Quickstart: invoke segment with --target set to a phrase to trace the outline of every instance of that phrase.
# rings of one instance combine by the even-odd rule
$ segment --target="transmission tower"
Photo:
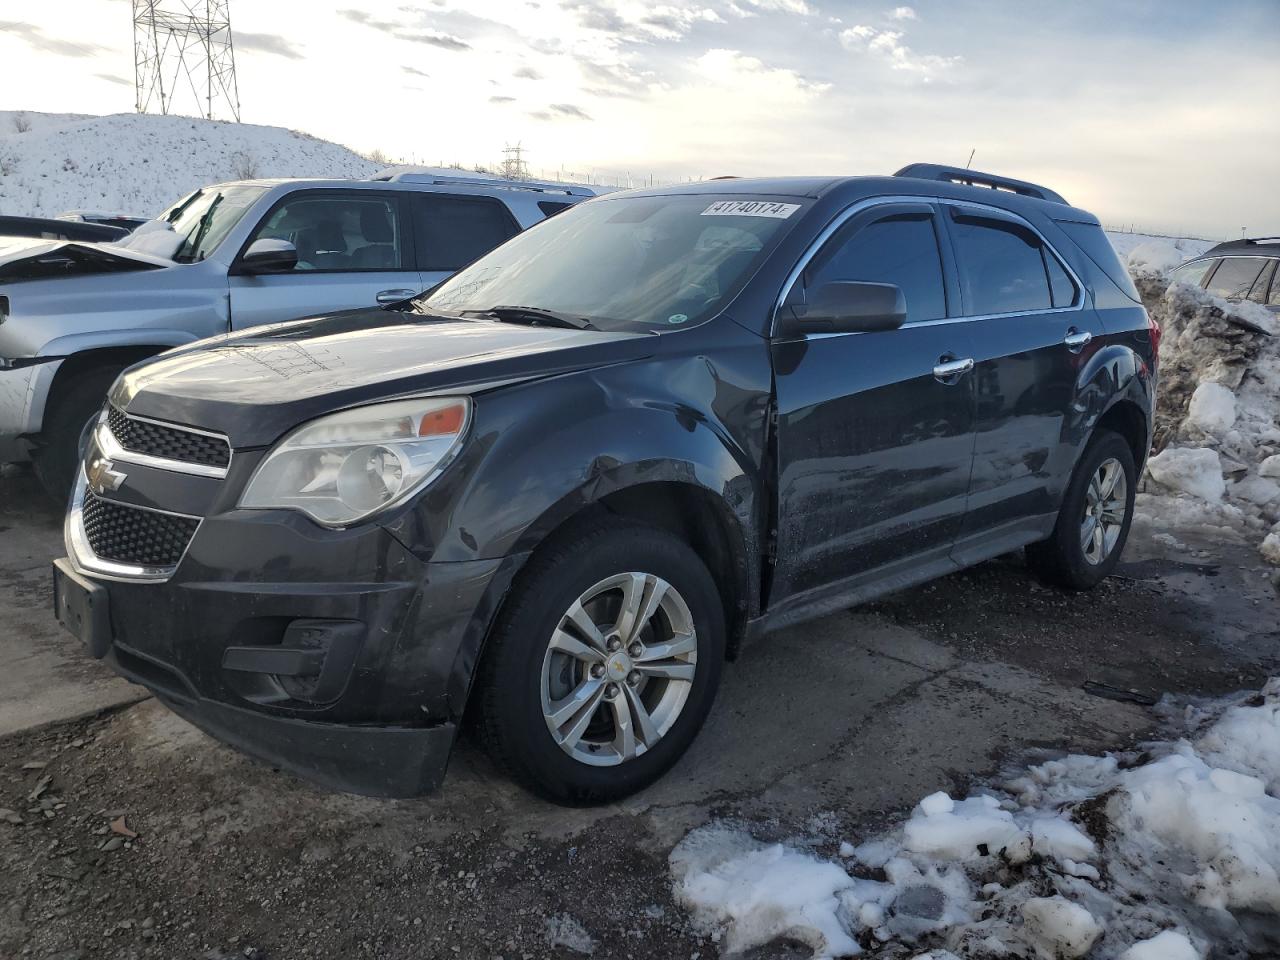
[[[528,162],[524,159],[521,142],[514,145],[508,144],[503,151],[504,157],[501,167],[501,174],[504,178],[514,180],[529,180]]]
[[[135,59],[136,108],[138,113],[156,112],[167,114],[195,108],[195,114],[211,120],[220,113],[238,122],[240,113],[228,0],[132,0]]]

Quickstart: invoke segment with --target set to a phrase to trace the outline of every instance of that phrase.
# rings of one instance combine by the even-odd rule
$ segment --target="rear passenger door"
[[[441,193],[421,193],[413,195],[413,212],[419,263],[425,288],[431,287],[520,232],[519,225],[504,203],[495,198]]]
[[[415,262],[405,197],[393,191],[300,190],[285,196],[267,212],[239,254],[258,239],[271,238],[292,242],[298,251],[298,266],[286,273],[241,276],[233,262],[229,279],[232,327],[236,329],[353,308],[374,307],[416,295],[424,286]]]
[[[856,280],[897,284],[905,294],[908,320],[900,329],[874,332],[818,334],[772,341],[777,403],[777,555],[770,605],[838,583],[841,589],[857,589],[862,579],[878,580],[912,557],[914,566],[931,558],[944,567],[962,522],[972,459],[972,378],[966,367],[972,351],[966,324],[948,322],[948,296],[935,208],[929,203],[889,203],[855,214],[815,253],[788,294],[788,303],[829,281]]]
[[[1085,307],[1084,290],[1042,236],[1019,218],[983,207],[946,204],[946,218],[960,281],[962,306],[974,351],[975,431],[974,464],[962,537],[956,548],[957,559],[966,563],[968,551],[989,557],[991,535],[1024,542],[1028,532],[1051,520],[1077,452],[1064,438],[1067,418],[1073,417],[1078,375],[1104,331],[1093,309]]]

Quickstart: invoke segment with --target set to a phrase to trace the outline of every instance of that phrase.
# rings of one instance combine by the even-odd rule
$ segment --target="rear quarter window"
[[[1097,225],[1068,221],[1055,221],[1063,231],[1116,285],[1127,296],[1136,302],[1141,302],[1141,298],[1127,270],[1122,263],[1101,227]]]
[[[1184,264],[1174,269],[1170,274],[1170,281],[1186,283],[1195,286],[1202,286],[1206,276],[1218,261],[1211,259],[1210,260],[1196,261]]]

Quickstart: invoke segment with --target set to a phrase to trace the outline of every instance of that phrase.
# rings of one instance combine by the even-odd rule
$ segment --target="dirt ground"
[[[713,933],[695,929],[673,899],[666,857],[687,830],[717,817],[744,820],[763,838],[807,837],[821,854],[860,838],[934,789],[956,790],[1043,751],[1097,751],[1130,744],[1155,729],[1154,713],[1142,704],[1089,695],[1087,681],[1155,696],[1209,695],[1256,686],[1280,670],[1280,600],[1251,547],[1194,542],[1194,552],[1169,558],[1147,532],[1137,531],[1119,575],[1088,595],[1068,595],[1036,585],[1014,556],[765,639],[727,668],[718,703],[693,749],[665,780],[624,804],[592,810],[557,809],[514,788],[469,741],[460,745],[442,791],[413,801],[380,801],[330,794],[227,750],[151,701],[0,737],[0,838],[0,958],[413,958],[714,958],[722,952]],[[9,529],[0,534],[0,566],[19,545],[50,541],[48,511],[20,509],[26,487],[12,477],[0,481]],[[34,572],[0,584],[0,630],[19,645],[38,616]],[[781,941],[752,952],[754,960],[808,955]],[[80,683],[102,683],[97,664],[86,664]],[[63,657],[79,655],[67,636]]]

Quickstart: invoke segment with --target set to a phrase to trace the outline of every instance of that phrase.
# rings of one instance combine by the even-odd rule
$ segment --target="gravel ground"
[[[461,744],[442,791],[413,801],[378,801],[326,793],[217,744],[152,701],[0,738],[0,839],[0,958],[423,958],[719,957],[715,933],[694,929],[673,897],[665,858],[687,829],[716,818],[744,819],[762,837],[816,836],[832,853],[935,789],[956,790],[1038,750],[1100,750],[1131,743],[1154,729],[1155,717],[1144,705],[1087,695],[1086,680],[1155,696],[1213,694],[1253,686],[1280,670],[1280,602],[1254,552],[1245,546],[1199,543],[1193,556],[1162,557],[1160,545],[1139,533],[1120,575],[1087,596],[1068,595],[1033,584],[1017,558],[1004,558],[912,591],[767,638],[727,669],[718,706],[691,752],[664,781],[623,805],[573,811],[544,804],[514,787],[469,743]],[[754,960],[807,955],[781,941],[752,953]]]

